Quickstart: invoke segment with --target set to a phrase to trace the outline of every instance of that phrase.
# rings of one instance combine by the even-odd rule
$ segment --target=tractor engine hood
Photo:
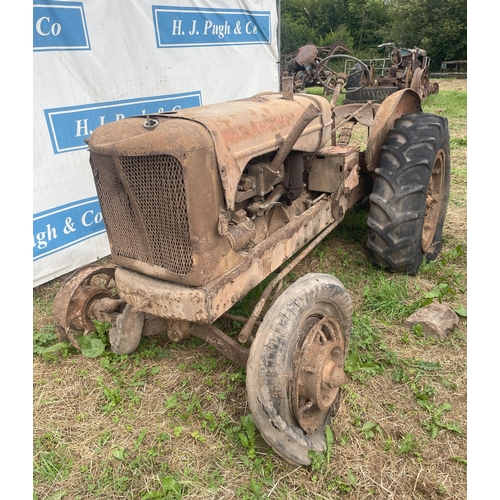
[[[293,146],[294,151],[313,152],[323,147],[330,139],[332,120],[330,106],[327,100],[320,96],[304,94],[293,94],[293,100],[284,99],[282,93],[263,93],[250,98],[180,110],[161,114],[149,115],[156,125],[145,127],[146,116],[128,118],[98,127],[92,134],[88,142],[91,151],[102,154],[122,156],[169,154],[178,155],[213,146],[215,151],[226,202],[227,208],[234,209],[238,183],[246,165],[253,157],[278,150],[306,109],[312,103],[318,111],[318,116],[311,121]],[[208,136],[203,132],[203,128],[208,132]]]

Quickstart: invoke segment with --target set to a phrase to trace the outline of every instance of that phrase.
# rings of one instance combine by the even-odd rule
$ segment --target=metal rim
[[[424,215],[422,234],[422,249],[424,253],[428,252],[433,242],[434,237],[439,219],[443,197],[444,181],[445,152],[441,149],[437,153],[432,170],[427,193],[425,214]]]
[[[422,100],[428,95],[429,87],[429,75],[427,69],[417,68],[414,73],[411,85],[411,88],[417,92]]]
[[[306,321],[305,332],[299,340],[295,357],[294,379],[291,388],[292,392],[291,397],[293,414],[301,428],[308,434],[314,434],[322,425],[338,394],[340,387],[346,383],[347,379],[343,370],[344,365],[345,351],[342,332],[342,327],[338,319],[332,316],[327,316],[318,321],[318,317],[312,317]]]
[[[82,331],[86,335],[93,329],[92,319],[94,316],[91,312],[98,301],[109,299],[113,301],[107,308],[119,307],[123,301],[120,300],[116,291],[114,279],[115,268],[96,265],[91,265],[79,269],[69,276],[63,283],[53,302],[52,316],[54,321],[59,339],[63,341],[68,340],[77,350],[81,349],[71,330]]]

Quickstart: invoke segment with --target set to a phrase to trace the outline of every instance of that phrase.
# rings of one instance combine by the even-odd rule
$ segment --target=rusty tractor
[[[360,72],[361,66],[358,64],[354,65],[348,77],[346,88],[353,91],[347,94],[344,104],[365,102],[371,100],[376,103],[380,103],[391,94],[405,88],[412,88],[419,96],[423,102],[429,94],[437,94],[439,90],[439,83],[430,81],[429,70],[430,58],[425,50],[416,47],[412,49],[399,48],[393,43],[383,43],[377,48],[384,48],[389,52],[379,75],[375,65],[375,60],[370,61],[368,82],[365,73]]]
[[[309,465],[309,450],[320,453],[326,450],[325,430],[338,408],[343,384],[349,383],[343,367],[349,347],[353,307],[349,293],[334,275],[310,272],[284,288],[284,278],[339,224],[352,205],[370,198],[368,250],[373,263],[383,270],[415,274],[424,259],[434,259],[441,249],[443,224],[446,215],[450,188],[450,156],[447,118],[422,112],[420,95],[408,87],[393,94],[382,103],[336,105],[348,75],[328,70],[328,84],[333,90],[331,104],[325,97],[293,92],[293,76],[284,77],[281,92],[266,92],[244,99],[145,116],[132,117],[98,127],[88,141],[91,166],[109,240],[113,264],[107,267],[94,264],[78,269],[65,280],[54,301],[53,315],[59,336],[80,349],[79,338],[93,330],[94,320],[111,322],[109,338],[113,353],[130,354],[136,350],[142,337],[163,334],[176,343],[192,335],[204,340],[239,366],[245,367],[248,403],[255,423],[267,443],[282,457],[292,464]],[[215,324],[222,317],[234,318],[230,309],[266,279],[266,285],[253,311],[246,317],[236,316],[243,326],[237,337],[229,336]],[[351,131],[356,125],[370,130],[365,148],[351,143]],[[351,56],[334,54],[324,58],[325,64]]]

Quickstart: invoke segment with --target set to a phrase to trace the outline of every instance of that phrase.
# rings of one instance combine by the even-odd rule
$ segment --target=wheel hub
[[[432,244],[440,214],[442,201],[442,197],[444,186],[444,153],[441,149],[437,155],[433,166],[427,194],[426,205],[422,234],[422,249],[424,253],[428,253]]]
[[[292,400],[293,412],[301,428],[308,434],[314,434],[323,423],[338,394],[340,387],[348,381],[343,369],[345,356],[341,325],[335,317],[329,316],[323,318],[312,327],[306,335],[299,350],[296,354]]]
[[[96,265],[89,265],[76,271],[64,282],[54,300],[52,314],[60,341],[69,340],[74,347],[80,350],[80,346],[71,332],[72,330],[81,331],[85,334],[93,329],[92,319],[104,321],[114,318],[123,304],[116,293],[114,279],[114,268],[109,268]]]
[[[69,327],[75,330],[85,330],[93,328],[93,324],[89,315],[89,311],[96,301],[105,298],[113,298],[110,292],[104,290],[100,287],[93,285],[81,285],[75,292],[68,306],[67,315],[67,322]]]

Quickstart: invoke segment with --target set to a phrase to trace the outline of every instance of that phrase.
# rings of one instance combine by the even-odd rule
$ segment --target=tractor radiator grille
[[[133,199],[132,203],[116,171],[113,157],[102,155],[91,154],[96,186],[113,252],[117,256],[137,260],[161,267],[173,273],[181,275],[189,274],[193,267],[185,189],[182,166],[178,159],[169,155],[118,157],[119,162],[130,193]],[[132,208],[135,203],[136,211]],[[144,231],[145,237],[141,236]]]

